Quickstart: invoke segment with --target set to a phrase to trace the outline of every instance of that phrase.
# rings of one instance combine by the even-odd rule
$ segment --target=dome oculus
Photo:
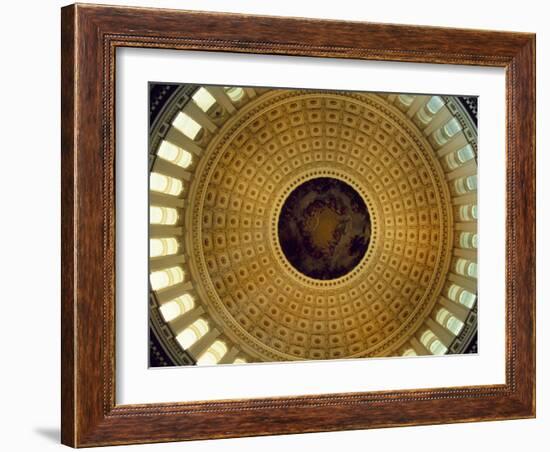
[[[278,237],[281,248],[286,258],[294,268],[303,274],[314,279],[327,280],[335,279],[345,275],[354,269],[364,256],[369,246],[371,231],[370,217],[365,203],[359,194],[348,184],[338,179],[323,177],[310,180],[296,187],[284,202],[278,221]]]

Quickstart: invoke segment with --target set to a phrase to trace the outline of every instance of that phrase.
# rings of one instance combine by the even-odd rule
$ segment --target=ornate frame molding
[[[488,420],[526,418],[535,416],[535,38],[533,34],[225,14],[85,5],[72,5],[62,9],[62,357],[62,443],[75,447],[336,430]],[[123,406],[115,404],[115,347],[114,336],[115,296],[114,235],[115,227],[114,120],[115,52],[118,47],[141,47],[385,60],[393,61],[506,67],[507,130],[506,303],[506,384],[498,385],[201,402],[180,402]]]

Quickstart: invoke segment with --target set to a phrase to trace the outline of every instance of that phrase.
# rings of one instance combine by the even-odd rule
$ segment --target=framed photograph
[[[535,38],[534,34],[76,4],[62,9],[62,443],[78,447],[535,417]]]

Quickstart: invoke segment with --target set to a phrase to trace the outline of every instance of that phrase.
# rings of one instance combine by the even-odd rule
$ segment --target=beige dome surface
[[[197,291],[209,301],[210,312],[234,341],[244,344],[264,360],[284,360],[300,358],[329,358],[359,356],[384,356],[406,341],[431,309],[442,287],[450,259],[450,234],[451,230],[450,197],[443,172],[429,143],[401,112],[376,95],[287,90],[265,94],[247,105],[221,129],[211,142],[196,172],[190,223],[193,280],[197,283]],[[277,224],[282,204],[292,189],[305,181],[317,177],[333,177],[347,182],[362,196],[369,209],[373,226],[370,246],[364,258],[352,272],[335,280],[323,281],[309,278],[293,268],[282,253],[277,236]]]

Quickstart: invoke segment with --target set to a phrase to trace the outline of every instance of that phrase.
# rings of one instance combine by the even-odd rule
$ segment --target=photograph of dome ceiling
[[[417,94],[156,83],[149,83],[149,367],[204,365],[477,353],[477,156],[477,97],[436,94]]]

